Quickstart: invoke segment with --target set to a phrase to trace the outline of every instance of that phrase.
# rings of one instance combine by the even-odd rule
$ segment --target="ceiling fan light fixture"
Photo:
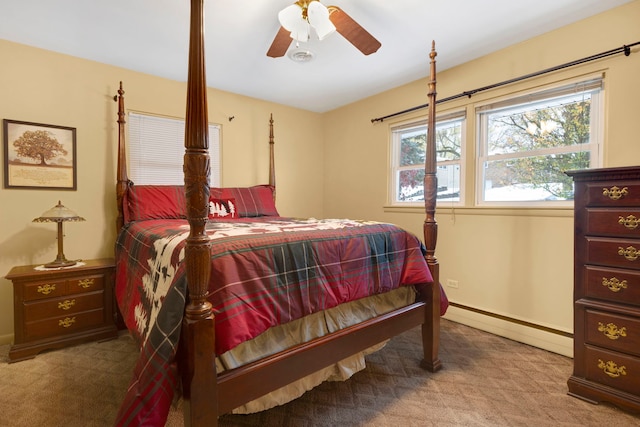
[[[322,40],[329,35],[335,32],[336,28],[329,18],[329,9],[323,5],[318,1],[313,1],[308,5],[307,12],[308,20],[311,26],[315,29],[319,39]]]
[[[322,40],[337,30],[329,18],[329,10],[317,0],[310,1],[299,1],[285,8],[278,13],[278,18],[282,27],[289,31],[292,39],[303,42],[308,42],[311,32],[311,27],[313,27],[319,39]]]
[[[281,26],[290,32],[291,38],[298,41],[306,42],[309,40],[310,32],[310,25],[303,15],[304,9],[296,3],[289,6],[279,12],[278,17]]]

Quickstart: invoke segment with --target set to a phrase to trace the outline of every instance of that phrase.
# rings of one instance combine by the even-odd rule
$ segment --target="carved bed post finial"
[[[124,93],[122,80],[120,81],[118,93],[113,99],[118,102],[118,146],[117,169],[117,174],[116,193],[118,214],[116,221],[116,233],[119,233],[124,224],[123,198],[129,184],[127,172],[126,159],[125,124]]]
[[[269,184],[273,189],[273,198],[275,203],[276,197],[276,182],[275,171],[274,148],[274,128],[273,124],[274,122],[273,118],[273,114],[270,114],[269,127],[269,143],[270,151],[269,160]]]

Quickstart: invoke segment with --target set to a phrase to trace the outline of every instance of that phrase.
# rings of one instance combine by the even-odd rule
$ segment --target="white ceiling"
[[[337,5],[383,43],[380,51],[365,57],[336,32],[323,41],[312,40],[305,45],[317,55],[312,62],[302,64],[293,62],[288,57],[270,58],[265,55],[279,27],[277,13],[295,0],[205,0],[205,40],[208,86],[248,96],[318,112],[324,112],[426,76],[428,72],[428,54],[432,40],[436,41],[438,70],[446,69],[625,3],[630,0],[322,0],[324,5]],[[189,0],[0,0],[0,38],[184,82],[187,74],[189,23]]]

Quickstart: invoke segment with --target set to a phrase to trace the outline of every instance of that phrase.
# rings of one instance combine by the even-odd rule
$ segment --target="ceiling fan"
[[[311,27],[313,27],[320,40],[336,31],[365,55],[373,54],[381,47],[381,43],[340,8],[336,6],[325,7],[319,0],[300,0],[282,10],[278,15],[281,26],[266,55],[275,58],[284,56],[293,40],[305,42],[309,40]]]

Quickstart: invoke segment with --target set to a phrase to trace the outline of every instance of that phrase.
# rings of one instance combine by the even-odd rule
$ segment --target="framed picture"
[[[76,128],[25,122],[3,119],[4,135],[4,188],[76,190],[77,186],[76,157]]]

